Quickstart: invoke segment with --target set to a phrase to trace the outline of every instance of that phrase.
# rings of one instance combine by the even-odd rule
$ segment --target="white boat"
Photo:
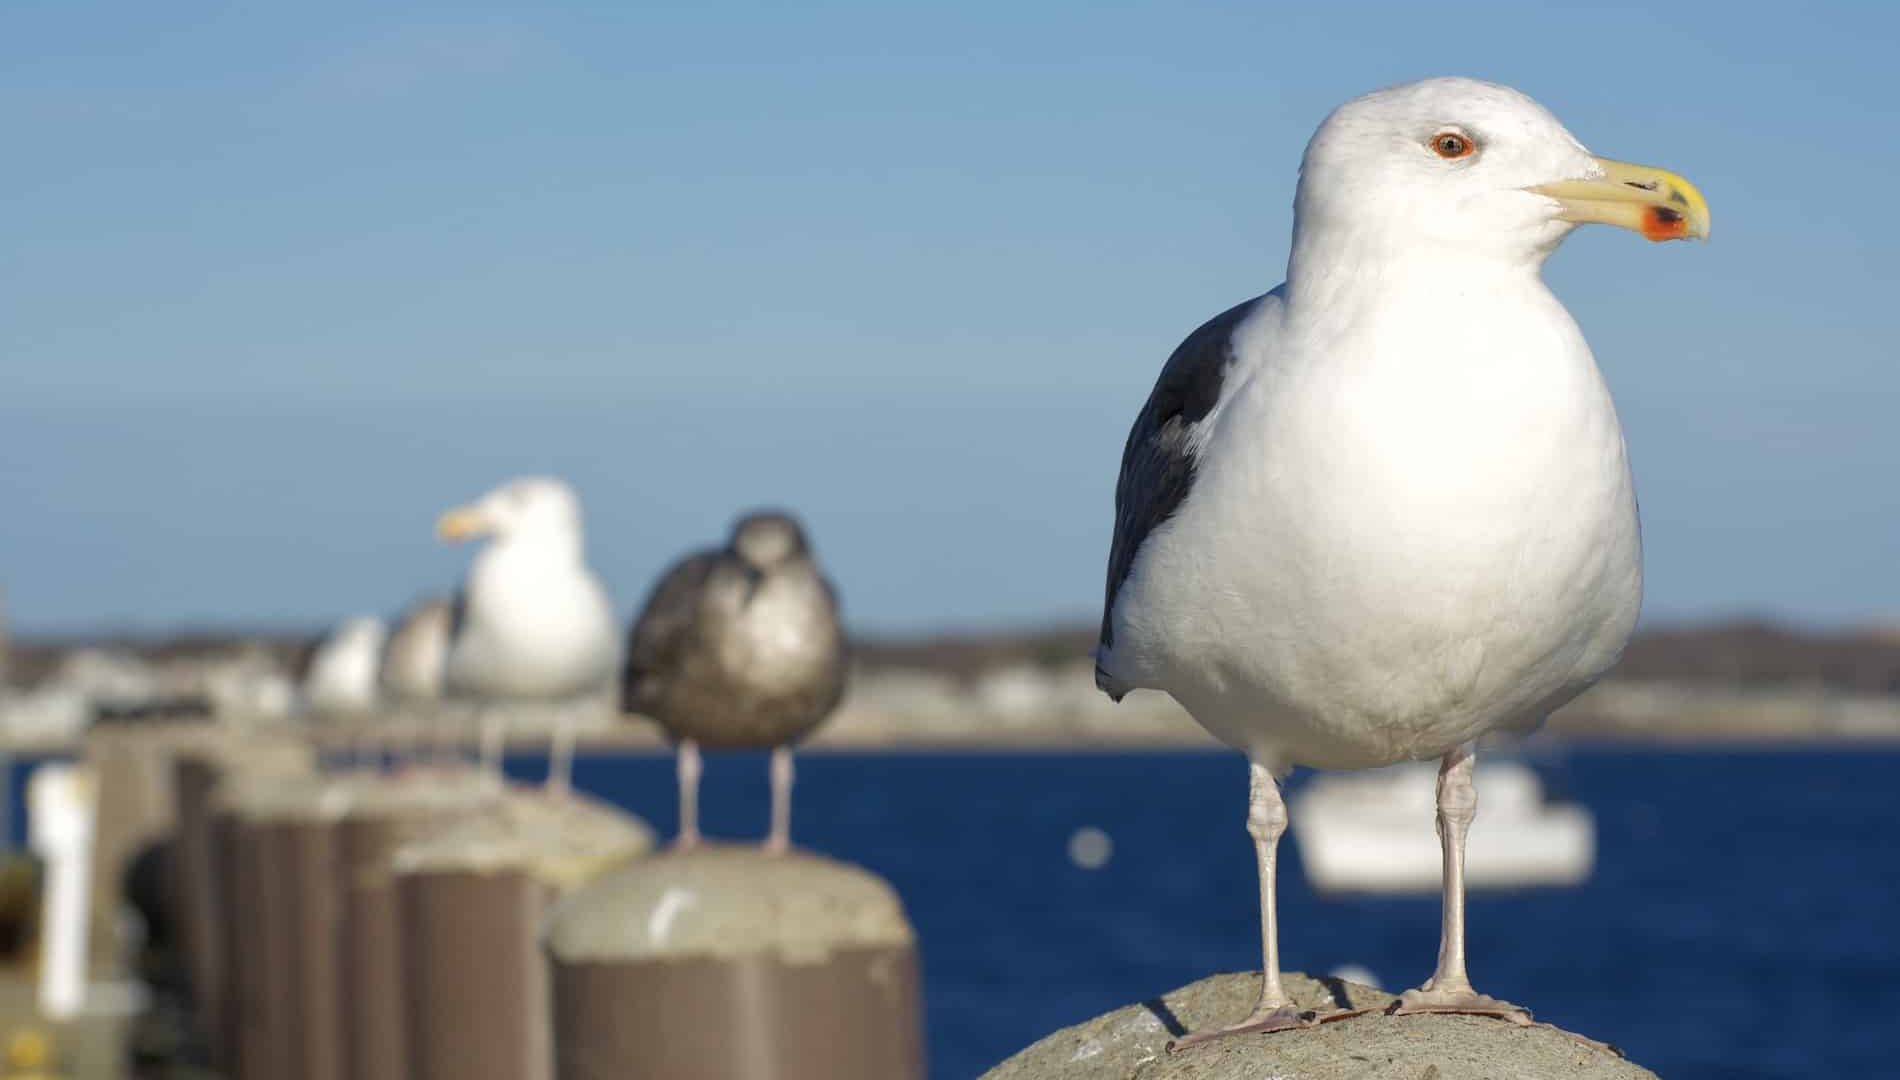
[[[1290,825],[1308,881],[1320,892],[1435,893],[1441,888],[1442,854],[1435,827],[1436,764],[1414,763],[1366,772],[1322,775],[1302,787],[1290,800]],[[1572,886],[1587,880],[1595,864],[1594,816],[1582,805],[1547,803],[1538,775],[1520,762],[1480,762],[1474,776],[1480,804],[1468,838],[1465,879],[1468,890]]]

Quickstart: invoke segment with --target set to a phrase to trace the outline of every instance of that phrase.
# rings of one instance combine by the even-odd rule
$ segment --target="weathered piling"
[[[213,819],[218,788],[234,772],[307,773],[314,769],[314,754],[306,744],[284,741],[266,743],[200,744],[182,751],[174,759],[177,871],[174,879],[175,899],[197,1020],[215,1055],[224,1051],[226,988],[225,944],[229,928],[219,866],[220,845],[213,843]]]
[[[296,986],[293,969],[294,911],[287,871],[290,866],[288,833],[281,810],[285,802],[321,781],[313,774],[247,773],[228,779],[218,790],[212,826],[222,885],[223,910],[227,928],[224,944],[226,1001],[224,1019],[226,1068],[240,1080],[283,1080],[294,1076],[298,1058]]]
[[[410,1080],[550,1080],[553,1063],[547,963],[538,938],[547,909],[559,897],[652,849],[655,835],[645,823],[606,804],[571,794],[516,788],[474,816],[401,848],[395,857],[401,916]]]
[[[388,781],[372,773],[333,774],[286,802],[282,812],[280,871],[286,883],[290,966],[295,1012],[293,1035],[296,1062],[288,1080],[350,1080],[344,1013],[341,953],[342,906],[340,856],[342,823],[362,792]]]
[[[358,792],[340,830],[337,864],[341,906],[343,1018],[350,1080],[407,1080],[407,1021],[402,983],[402,929],[391,859],[398,848],[442,827],[447,821],[470,814],[500,796],[500,783],[490,775],[467,770],[421,772],[392,778]]]
[[[213,1040],[221,1028],[224,1000],[221,898],[215,888],[211,827],[213,793],[222,780],[223,770],[210,755],[182,755],[175,763],[175,796],[177,800],[177,872],[174,883],[191,993],[201,1033]]]
[[[924,1076],[915,937],[896,894],[885,881],[857,867],[803,852],[773,855],[756,848],[704,845],[637,861],[572,894],[551,913],[545,938],[552,965],[557,1079],[562,1080],[904,1080]]]
[[[1259,998],[1259,973],[1212,976],[1145,1003],[1131,1005],[1049,1035],[984,1074],[982,1080],[1258,1080],[1278,1076],[1317,1080],[1358,1080],[1373,1077],[1491,1080],[1498,1077],[1544,1080],[1656,1080],[1654,1074],[1624,1059],[1613,1049],[1545,1024],[1522,1026],[1491,1018],[1451,1015],[1384,1016],[1394,997],[1378,990],[1337,979],[1319,981],[1296,973],[1283,976],[1286,990],[1300,1006],[1367,1009],[1365,1015],[1306,1029],[1219,1039],[1173,1052],[1167,1044],[1187,1031],[1236,1022],[1247,1015]]]
[[[216,933],[210,940],[210,952],[214,954],[213,1011],[204,1021],[216,1064],[224,1073],[241,1080],[239,1065],[238,975],[236,957],[245,944],[243,921],[244,896],[238,891],[241,876],[238,872],[234,814],[214,800],[206,826]]]

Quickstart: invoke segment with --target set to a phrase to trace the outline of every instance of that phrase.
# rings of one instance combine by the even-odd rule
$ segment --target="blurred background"
[[[1900,13],[1873,5],[1594,4],[1022,5],[980,1],[947,7],[862,4],[332,4],[305,12],[234,5],[12,4],[0,16],[0,605],[9,642],[7,736],[24,764],[81,748],[89,726],[146,711],[305,716],[298,681],[329,628],[455,587],[467,558],[432,539],[435,516],[517,474],[560,475],[584,500],[588,554],[624,620],[681,550],[718,540],[741,509],[783,504],[804,518],[859,646],[852,691],[800,788],[801,842],[872,867],[897,882],[919,927],[932,1075],[968,1077],[1052,1029],[1257,958],[1239,758],[1213,749],[1164,701],[1101,701],[1087,682],[1121,443],[1162,362],[1187,330],[1282,279],[1299,151],[1331,107],[1370,88],[1433,74],[1466,74],[1516,85],[1552,109],[1595,153],[1679,170],[1710,197],[1714,241],[1652,249],[1620,231],[1579,232],[1546,273],[1589,337],[1621,410],[1640,488],[1649,583],[1642,634],[1622,669],[1514,758],[1596,822],[1583,879],[1474,899],[1474,975],[1543,1017],[1617,1043],[1664,1076],[1875,1075],[1893,1057],[1900,806],[1883,779],[1900,761],[1900,505],[1894,248],[1891,52]],[[1435,897],[1336,895],[1312,884],[1304,847],[1282,889],[1289,964],[1316,972],[1358,964],[1396,990],[1430,970]],[[671,771],[650,728],[598,726],[576,783],[670,830]],[[742,832],[763,813],[757,772],[713,763],[707,824]]]

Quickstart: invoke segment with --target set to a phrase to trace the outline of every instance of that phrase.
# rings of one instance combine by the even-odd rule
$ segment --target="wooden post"
[[[212,796],[221,779],[221,770],[209,756],[181,755],[175,762],[174,790],[177,801],[177,871],[175,884],[186,963],[198,1030],[209,1039],[222,1030],[223,980],[219,903],[212,866],[211,832]]]
[[[224,1052],[226,988],[225,941],[229,934],[218,863],[219,845],[214,844],[213,821],[218,790],[229,772],[246,770],[273,773],[306,773],[314,770],[314,755],[306,744],[287,741],[258,744],[205,743],[182,751],[174,760],[174,796],[176,800],[177,904],[195,1012],[200,1033],[209,1040],[215,1056]]]
[[[557,1080],[918,1080],[925,1074],[914,935],[896,894],[885,881],[857,867],[805,853],[772,856],[755,847],[702,846],[637,861],[581,889],[556,907],[544,937],[552,961]]]
[[[229,927],[226,949],[228,999],[226,1021],[230,1034],[227,1060],[237,1080],[283,1080],[294,1075],[296,1046],[291,1031],[295,1010],[290,948],[291,936],[288,884],[283,878],[282,825],[260,809],[261,804],[276,796],[281,779],[270,785],[244,785],[228,791],[217,815],[217,828],[224,839],[223,856],[227,861],[225,906]]]
[[[391,860],[396,850],[457,817],[464,817],[499,796],[500,784],[490,775],[466,771],[431,772],[394,777],[359,793],[339,833],[338,862],[342,919],[343,1019],[351,1080],[407,1080],[407,1021],[402,983],[402,929]]]
[[[334,774],[286,809],[282,825],[282,876],[287,883],[290,972],[294,987],[295,1019],[293,1034],[296,1060],[292,1080],[350,1080],[344,1020],[344,991],[341,972],[342,920],[341,873],[339,869],[341,824],[362,790],[387,782],[373,773]]]
[[[403,930],[404,978],[409,1025],[409,1080],[551,1080],[553,1063],[547,964],[538,941],[547,907],[560,896],[652,849],[655,835],[645,823],[610,806],[575,794],[557,795],[538,788],[517,788],[477,815],[403,848],[395,855]]]
[[[215,1062],[223,1074],[241,1080],[240,1057],[240,1024],[238,1020],[237,964],[233,956],[245,943],[241,900],[236,862],[235,814],[214,799],[207,822],[207,833],[216,935],[210,952],[215,953],[217,1002],[216,1014],[204,1018]]]
[[[288,790],[316,783],[313,756],[276,750],[253,757],[237,751],[224,759],[224,777],[211,796],[206,835],[215,936],[208,951],[218,959],[218,1027],[211,1032],[225,1070],[240,1080],[280,1080],[291,1059],[284,1027],[290,1022],[291,990],[283,949],[289,938],[277,930],[287,898],[276,872],[282,865],[272,846],[274,823],[268,810]]]

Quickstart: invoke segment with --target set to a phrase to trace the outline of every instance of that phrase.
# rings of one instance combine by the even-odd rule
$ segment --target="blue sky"
[[[1900,15],[1868,4],[1756,11],[1736,4],[1276,4],[1032,5],[978,0],[934,7],[862,4],[330,5],[299,11],[212,5],[7,4],[0,31],[0,584],[16,627],[46,631],[222,624],[315,625],[360,610],[385,612],[456,579],[465,558],[430,539],[435,512],[517,472],[558,471],[588,500],[592,554],[626,611],[677,550],[716,538],[739,508],[775,501],[803,511],[860,627],[893,630],[1094,616],[1125,429],[1170,348],[1203,318],[1281,280],[1297,156],[1316,122],[1346,96],[1424,74],[1468,74],[1516,84],[1551,107],[1598,153],[1673,167],[1701,184],[1715,210],[1712,244],[1655,246],[1603,229],[1574,236],[1547,274],[1589,334],[1624,414],[1643,501],[1654,621],[1754,612],[1827,625],[1900,615],[1900,449],[1893,419],[1900,383],[1891,45]]]

